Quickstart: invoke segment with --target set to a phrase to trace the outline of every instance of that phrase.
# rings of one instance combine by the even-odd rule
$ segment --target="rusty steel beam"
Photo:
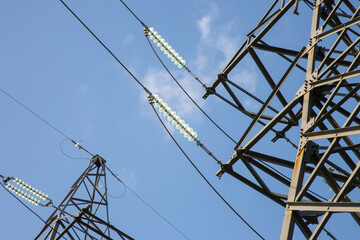
[[[292,50],[270,41],[268,35],[293,5],[297,14],[299,5],[310,1],[279,1],[275,0],[260,21],[249,33],[245,41],[203,96],[205,98],[211,95],[217,96],[253,120],[246,126],[235,147],[235,152],[216,174],[220,176],[228,174],[285,208],[280,240],[293,240],[295,227],[299,229],[306,239],[315,239],[324,231],[329,234],[324,228],[334,212],[350,213],[353,221],[360,224],[360,203],[353,203],[348,196],[355,188],[360,188],[359,166],[360,162],[360,147],[359,137],[353,137],[360,134],[360,120],[358,116],[360,109],[360,86],[359,82],[360,72],[360,34],[356,28],[360,23],[360,2],[345,0],[330,1],[316,0],[311,8],[312,16],[309,41]],[[229,74],[246,58],[253,59],[255,68],[260,72],[265,85],[270,89],[270,93],[259,96],[247,91],[228,79]],[[295,147],[297,152],[292,159],[280,157],[279,153],[271,152],[268,146],[262,145],[271,133],[276,133],[273,142],[283,138],[284,148]],[[287,90],[279,88],[294,75],[294,68],[306,73],[301,79],[306,79],[290,99]],[[287,71],[274,77],[268,62],[265,67],[262,54],[257,55],[260,50],[282,57],[273,64],[282,64]],[[244,95],[251,98],[261,104],[260,110],[255,114],[246,110],[239,100]],[[329,188],[335,193],[333,198],[321,196],[320,190],[314,191],[313,186],[315,179],[321,179],[326,183],[315,188]],[[232,168],[239,164],[252,175],[255,180],[251,181]],[[281,193],[273,180],[288,188],[288,194]],[[298,145],[293,144],[294,128],[297,132]],[[274,112],[274,116],[265,116],[266,111]],[[218,88],[224,89],[226,94],[219,94]],[[292,176],[288,176],[286,169],[292,169]],[[309,229],[308,224],[313,224],[314,232]],[[308,61],[306,68],[302,67],[304,60]],[[279,100],[275,105],[273,99]],[[268,177],[272,178],[270,182],[267,181]],[[282,131],[276,130],[280,126]],[[291,137],[284,135],[291,133]]]

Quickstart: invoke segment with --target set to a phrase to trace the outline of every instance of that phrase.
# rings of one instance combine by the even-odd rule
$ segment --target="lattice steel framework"
[[[88,167],[72,186],[70,191],[62,202],[48,219],[44,227],[35,239],[47,239],[51,240],[64,239],[134,239],[132,238],[109,223],[108,202],[107,196],[106,173],[105,160],[98,155],[92,158]]]
[[[324,227],[335,213],[349,213],[354,221],[360,226],[360,203],[351,201],[349,196],[360,185],[360,137],[360,123],[359,112],[360,108],[359,53],[360,36],[359,31],[360,16],[359,1],[341,0],[315,0],[313,4],[306,0],[302,1],[294,0],[286,1],[275,1],[265,15],[250,33],[241,47],[203,96],[215,95],[250,118],[251,122],[235,147],[235,152],[230,159],[217,173],[219,177],[226,173],[234,177],[285,208],[281,239],[292,239],[295,225],[307,239],[317,239],[322,230],[330,234]],[[311,9],[310,41],[297,49],[290,49],[267,42],[268,36],[280,35],[281,31],[274,30],[287,13],[296,17],[291,11],[298,14],[298,7],[306,5]],[[237,84],[237,79],[231,79],[231,73],[244,62],[245,58],[253,60],[254,64],[265,80],[263,86],[267,85],[270,90],[265,96],[255,96]],[[294,147],[298,150],[293,160],[280,157],[281,153],[264,153],[269,147],[264,148],[263,142],[269,135],[276,133],[273,142],[284,138],[284,149]],[[254,113],[248,110],[240,99],[246,95],[261,104],[260,110]],[[241,163],[248,169],[254,180],[244,176],[234,169]],[[281,74],[271,73],[274,64],[287,67]],[[290,80],[291,86],[299,84],[294,92],[289,95],[290,88],[280,88]],[[279,185],[285,186],[288,194],[281,194],[278,190]],[[269,56],[273,54],[275,60],[271,63],[261,59]],[[292,140],[295,131],[298,142],[296,146]],[[328,192],[329,186],[332,191],[324,196],[324,192]]]

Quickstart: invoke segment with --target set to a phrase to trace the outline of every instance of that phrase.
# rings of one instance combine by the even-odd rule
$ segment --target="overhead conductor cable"
[[[83,21],[68,7],[63,0],[59,0],[71,13],[88,31],[113,57],[130,75],[142,88],[148,95],[150,98],[150,102],[151,104],[154,102],[151,102],[153,98],[151,92],[134,76],[131,72],[112,52],[101,40],[97,37]],[[196,167],[192,162],[191,162],[193,166],[197,169],[198,172],[209,185],[226,204],[244,223],[262,239],[264,239],[261,235],[244,220],[231,206],[217,191],[202,174]],[[197,141],[198,145],[201,147],[220,164],[221,164],[221,162],[215,158],[212,154],[206,147],[199,142],[201,141]],[[126,5],[122,0],[120,0],[129,10],[140,22],[143,26],[145,25],[136,17],[136,16]],[[178,147],[180,147],[177,143],[173,137],[174,142],[176,143]],[[181,148],[180,148],[182,152],[186,155]],[[162,122],[160,118],[158,119]],[[156,106],[151,105],[154,107]]]
[[[183,120],[181,116],[174,111],[172,107],[170,107],[168,103],[158,94],[156,94],[152,95],[151,92],[148,97],[149,101],[149,103],[153,105],[166,119],[169,122],[186,138],[189,142],[194,141],[209,155],[220,165],[222,165],[221,161],[216,158],[200,141],[197,137],[198,135],[196,131],[191,127],[189,125],[185,120]]]

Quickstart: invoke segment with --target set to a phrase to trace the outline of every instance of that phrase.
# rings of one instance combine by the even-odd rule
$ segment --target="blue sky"
[[[107,162],[109,167],[125,182],[159,212],[191,239],[259,239],[244,223],[240,221],[210,189],[185,159],[160,124],[147,101],[147,96],[123,69],[70,14],[59,1],[4,1],[0,3],[0,87],[76,141],[81,140],[81,144],[92,153],[101,155]],[[247,34],[264,14],[270,3],[264,0],[228,1],[188,0],[171,2],[162,0],[150,1],[138,0],[126,2],[148,27],[153,27],[187,60],[187,64],[207,85],[211,84],[245,39]],[[199,138],[221,161],[226,162],[233,153],[234,144],[221,134],[196,108],[175,84],[157,60],[147,43],[141,25],[130,14],[118,0],[101,1],[86,1],[66,2],[151,92],[161,94],[186,120],[198,133]],[[19,177],[49,194],[56,204],[60,203],[72,184],[87,166],[88,160],[77,160],[66,158],[59,149],[64,137],[40,121],[5,95],[0,93],[1,127],[0,152],[2,156],[1,175]],[[278,239],[281,229],[283,209],[271,201],[227,175],[220,180],[215,176],[219,166],[193,143],[188,143],[176,130],[170,129],[177,140],[209,180],[241,215],[261,234],[267,239]],[[184,239],[128,191],[121,199],[110,198],[110,218],[113,225],[136,239]],[[251,120],[214,97],[202,100],[204,89],[182,69],[179,69],[164,57],[164,62],[193,98],[237,141]],[[6,192],[1,189],[0,222],[1,239],[32,239],[44,225]],[[270,35],[273,41],[296,49],[307,44],[309,15],[302,6],[304,14],[298,17],[289,14],[280,25],[281,33]],[[249,60],[244,60],[231,77],[253,94],[265,95],[260,74]],[[62,149],[70,156],[88,158],[85,153],[76,149],[70,142],[63,142]],[[122,195],[123,187],[108,174],[109,193],[114,196]],[[269,136],[261,147],[266,150],[281,151],[283,143],[271,144]],[[288,98],[293,97],[304,78],[297,78],[298,82],[290,84]],[[256,111],[260,106],[243,96],[241,100],[251,111]],[[29,206],[46,220],[51,209]],[[296,151],[290,148],[284,155],[292,159]],[[272,69],[275,74],[283,70],[282,66],[277,66]],[[265,54],[265,62],[269,64],[274,60]],[[292,28],[292,23],[300,28]]]

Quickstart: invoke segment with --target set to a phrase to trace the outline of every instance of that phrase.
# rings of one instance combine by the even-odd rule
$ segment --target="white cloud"
[[[211,22],[217,17],[219,10],[218,6],[216,4],[212,3],[211,3],[209,7],[208,13],[199,20],[197,21],[197,25],[200,31],[202,41],[207,41],[207,39],[210,35],[211,30],[210,27]]]
[[[231,75],[228,76],[229,80],[230,80],[236,84],[243,88],[247,91],[254,94],[257,88],[257,84],[258,74],[252,67],[245,69],[244,68],[240,69],[235,73]],[[260,103],[257,102],[253,99],[243,93],[241,93],[241,101],[245,108],[250,111],[258,111],[260,107]]]
[[[217,21],[220,10],[216,4],[210,3],[207,8],[206,12],[196,21],[200,37],[193,59],[188,59],[189,67],[199,76],[200,80],[208,85],[212,83],[220,71],[233,56],[239,48],[241,38],[239,33],[234,30],[236,21],[229,21],[225,23]],[[161,68],[159,69],[152,68],[147,70],[144,79],[144,84],[152,93],[158,93],[179,113],[187,120],[193,121],[203,115],[199,112],[195,111],[196,107],[180,89],[166,71]],[[205,91],[183,68],[176,71],[172,71],[172,73],[198,104],[202,107],[205,101],[201,98]],[[256,80],[257,74],[250,69],[239,72],[236,78],[239,84],[251,92],[254,92],[256,88]],[[142,100],[147,101],[145,97]]]
[[[121,175],[120,175],[122,180],[123,180],[125,184],[132,188],[135,188],[136,184],[137,184],[138,180],[136,176],[134,171],[126,168],[123,168],[122,171]]]
[[[113,173],[125,184],[130,188],[134,190],[136,187],[138,180],[134,171],[127,168],[122,168],[121,172],[119,173]],[[108,178],[107,182],[108,186],[108,192],[109,196],[113,198],[119,198],[123,196],[127,193],[126,192],[125,185],[122,187],[118,187],[118,181],[116,178],[110,177],[112,178]],[[111,185],[116,185],[117,187],[116,188],[109,188],[109,186],[113,186]]]
[[[169,104],[172,108],[183,116],[191,116],[195,108],[194,104],[191,101],[183,92],[165,70],[155,69],[149,69],[144,79],[144,85],[153,93],[159,93]],[[177,71],[172,74],[181,77],[176,77],[179,82],[192,98],[201,106],[203,101],[201,101],[202,87],[197,87],[199,88],[193,87],[196,85],[195,80],[190,77],[186,72],[182,71]]]
[[[224,60],[219,64],[220,66],[220,68],[224,68],[225,66],[235,54],[238,49],[239,43],[238,45],[239,39],[239,37],[232,37],[234,38],[224,35],[218,38],[216,42],[216,48],[223,53],[224,57]]]
[[[239,72],[231,76],[231,78],[229,75],[229,79],[234,82],[238,84],[246,90],[252,93],[253,93],[256,91],[257,83],[257,77],[258,77],[256,72],[252,70],[245,69],[241,69]]]
[[[219,7],[212,2],[208,8],[208,12],[196,22],[200,33],[201,39],[198,44],[197,55],[195,61],[196,65],[199,66],[200,70],[204,70],[204,65],[209,64],[210,58],[214,61],[217,61],[218,67],[216,70],[218,71],[224,67],[227,62],[228,62],[238,49],[240,41],[240,34],[234,34],[234,20],[221,25],[216,21],[218,18]],[[218,53],[222,55],[222,58],[217,57]]]
[[[126,35],[125,38],[122,39],[122,43],[123,43],[127,44],[132,42],[134,39],[134,38],[133,34],[130,33]]]
[[[261,107],[260,103],[256,102],[253,99],[249,98],[244,99],[246,100],[242,100],[244,106],[246,110],[251,111],[255,111],[255,112],[259,111],[260,107]]]
[[[201,39],[204,40],[209,36],[210,31],[210,27],[211,17],[208,15],[206,15],[197,22],[197,24],[200,30],[201,35]]]
[[[195,61],[194,61],[196,68],[200,71],[202,71],[207,65],[209,61],[208,57],[207,57],[204,55],[197,55]]]

